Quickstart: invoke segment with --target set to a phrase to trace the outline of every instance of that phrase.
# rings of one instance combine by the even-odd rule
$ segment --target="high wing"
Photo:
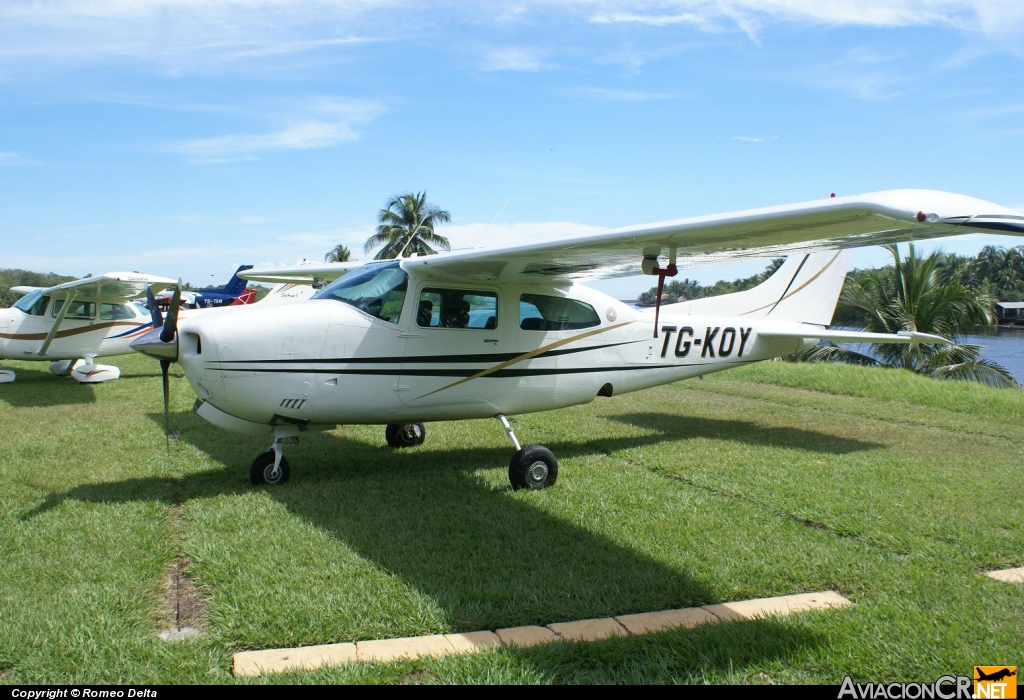
[[[331,281],[343,275],[352,270],[363,266],[368,261],[354,261],[352,262],[311,264],[307,263],[301,263],[291,267],[284,267],[241,270],[237,273],[238,277],[252,281],[276,284],[291,283],[310,285],[317,279]]]
[[[104,274],[63,283],[49,288],[40,288],[41,293],[56,299],[64,299],[70,297],[79,297],[102,301],[128,301],[143,296],[148,286],[158,290],[176,284],[173,279],[132,272],[110,272]]]
[[[641,274],[645,261],[663,266],[676,261],[681,268],[715,265],[746,259],[785,257],[799,252],[881,245],[981,232],[1000,232],[1024,236],[1024,215],[1002,206],[963,195],[930,190],[894,190],[636,226],[533,243],[456,251],[403,259],[402,267],[427,278],[443,280],[522,281],[532,278],[554,283]],[[330,281],[366,263],[362,262],[302,264],[286,268],[252,269],[238,273],[241,278],[270,283],[292,282],[310,285],[317,278]]]
[[[675,262],[686,267],[727,263],[742,259],[784,257],[797,252],[879,245],[979,232],[1001,232],[1024,236],[1024,216],[1010,209],[968,196],[928,190],[894,190],[716,215],[697,217],[533,243],[453,252],[402,260],[402,267],[429,278],[492,281],[520,281],[536,278],[550,281],[605,278],[640,274],[645,261]]]
[[[37,355],[44,356],[57,335],[72,304],[73,299],[80,298],[102,302],[112,302],[129,301],[145,294],[147,287],[161,289],[175,283],[172,279],[132,272],[111,272],[100,275],[67,282],[52,287],[36,290],[43,295],[56,299],[66,300],[38,351]]]

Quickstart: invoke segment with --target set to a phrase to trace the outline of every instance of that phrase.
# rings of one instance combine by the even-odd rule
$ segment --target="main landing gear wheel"
[[[557,478],[558,468],[557,460],[551,451],[541,445],[530,445],[519,450],[514,454],[509,467],[509,479],[513,490],[526,489],[537,490],[545,488],[554,484]]]
[[[425,437],[425,425],[421,422],[410,424],[389,424],[386,426],[385,435],[387,443],[391,448],[401,448],[417,446],[423,444]]]
[[[270,450],[259,455],[252,463],[250,469],[250,479],[253,485],[267,484],[274,485],[282,484],[288,480],[290,473],[290,468],[286,459],[282,455],[278,469],[275,473],[275,450]]]

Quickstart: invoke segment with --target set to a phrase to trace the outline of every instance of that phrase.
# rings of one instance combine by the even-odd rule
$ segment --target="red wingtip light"
[[[830,198],[835,198],[836,196],[836,195],[833,191],[830,195]]]
[[[923,222],[925,221],[927,217],[925,213],[923,211],[919,211],[916,216],[916,218],[919,222]]]

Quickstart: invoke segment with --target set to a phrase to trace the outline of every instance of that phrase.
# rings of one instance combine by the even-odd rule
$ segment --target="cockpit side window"
[[[128,304],[112,303],[100,303],[100,320],[118,320],[135,319],[135,314]]]
[[[85,301],[73,300],[65,317],[69,319],[94,319],[96,316],[96,302],[92,301]],[[58,317],[65,301],[62,299],[56,299],[52,308],[52,317]]]
[[[574,330],[600,326],[600,317],[592,306],[584,302],[569,298],[535,294],[523,294],[520,298],[520,328],[524,330],[556,331],[561,330]]]
[[[408,276],[396,263],[366,265],[349,273],[328,285],[313,295],[312,299],[332,299],[348,304],[373,317],[396,324],[399,322],[408,286]]]
[[[487,330],[497,328],[497,296],[494,292],[473,290],[433,288],[424,288],[421,292],[418,305],[416,323],[421,327],[462,328]]]

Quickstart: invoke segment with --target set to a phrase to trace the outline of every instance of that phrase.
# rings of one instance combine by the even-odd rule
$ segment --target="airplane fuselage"
[[[78,318],[66,317],[44,353],[39,353],[54,325],[55,319],[50,304],[39,314],[31,314],[17,308],[0,309],[0,359],[25,360],[71,360],[85,357],[125,354],[132,352],[129,345],[131,341],[151,328],[150,320],[143,310],[133,304],[103,304],[104,307],[119,307],[116,319],[111,309],[107,309],[106,313],[93,311],[88,317]]]
[[[489,417],[566,407],[787,354],[800,348],[800,339],[759,339],[758,329],[769,321],[661,314],[655,338],[653,311],[641,311],[580,285],[565,287],[450,285],[412,280],[397,317],[381,318],[335,299],[321,298],[287,307],[248,307],[219,313],[216,319],[193,318],[180,324],[178,360],[198,396],[217,410],[255,426],[279,424],[318,425],[400,423]],[[427,298],[443,299],[446,290],[487,302],[488,320],[463,327],[446,327],[417,319],[416,308]],[[539,303],[556,298],[577,321],[537,319],[530,299]]]

